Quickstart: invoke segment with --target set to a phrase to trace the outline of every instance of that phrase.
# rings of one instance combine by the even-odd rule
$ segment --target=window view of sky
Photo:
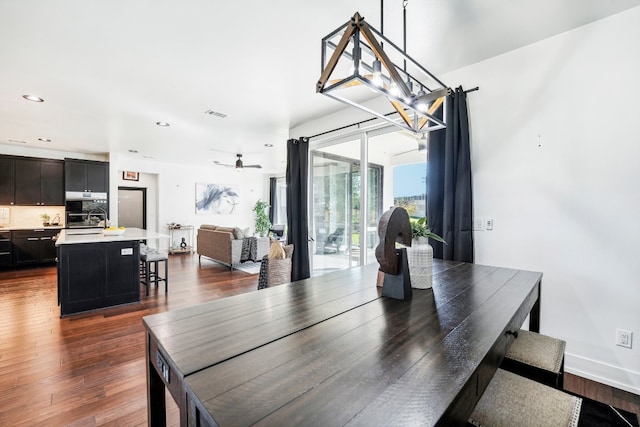
[[[413,164],[395,166],[393,171],[394,175],[394,198],[403,197],[408,197],[422,195],[426,194],[426,163],[417,163]]]

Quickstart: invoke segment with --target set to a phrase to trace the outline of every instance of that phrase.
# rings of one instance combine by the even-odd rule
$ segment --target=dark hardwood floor
[[[146,402],[145,339],[141,318],[146,315],[189,306],[219,298],[255,290],[258,276],[227,268],[205,259],[199,265],[197,255],[171,255],[169,262],[169,293],[152,288],[147,298],[142,288],[142,303],[59,319],[57,301],[56,272],[55,267],[0,271],[0,426],[36,425],[57,426],[91,426],[96,425],[135,426],[147,424]],[[567,374],[565,389],[640,414],[640,396],[632,394]],[[167,392],[168,425],[179,425],[177,408]]]

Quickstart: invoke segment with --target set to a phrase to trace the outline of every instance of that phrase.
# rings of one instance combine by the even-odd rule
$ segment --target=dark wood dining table
[[[376,285],[377,265],[363,266],[168,312],[143,317],[147,333],[147,373],[149,424],[153,426],[166,424],[165,389],[169,391],[180,409],[181,425],[214,426],[258,425],[353,426],[391,425],[464,425],[502,360],[517,331],[529,314],[529,330],[540,331],[540,297],[542,273],[448,261],[434,260],[433,288],[414,289],[411,300],[397,300],[384,297]]]

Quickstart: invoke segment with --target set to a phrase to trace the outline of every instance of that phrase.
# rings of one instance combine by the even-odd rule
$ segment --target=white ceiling
[[[357,11],[373,26],[380,29],[380,2],[369,0],[328,0],[318,1],[120,0],[1,0],[0,5],[0,143],[86,153],[115,153],[121,158],[131,157],[209,165],[215,160],[227,163],[234,162],[236,152],[244,153],[245,163],[263,163],[267,171],[280,165],[289,129],[310,119],[344,108],[342,104],[314,92],[320,72],[320,39],[345,22]],[[640,0],[409,0],[407,7],[407,53],[436,75],[468,65],[640,5]],[[402,47],[402,0],[387,0],[384,5],[384,35]],[[46,99],[44,103],[31,103],[21,97],[29,93]],[[229,115],[223,119],[204,114],[209,108]],[[158,120],[171,123],[169,128],[156,127]]]

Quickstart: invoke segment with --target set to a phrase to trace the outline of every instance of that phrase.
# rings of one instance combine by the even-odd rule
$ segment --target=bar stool
[[[467,425],[487,427],[508,426],[550,426],[557,427],[568,426],[577,427],[583,400],[580,398],[501,369],[498,369],[483,394],[470,417]]]
[[[564,360],[566,341],[522,329],[516,334],[516,338],[508,350],[502,363],[501,368],[563,391]]]
[[[581,411],[582,399],[504,370],[498,369],[480,399],[468,421],[468,425],[488,427],[505,426],[577,426]]]
[[[146,286],[146,296],[149,296],[149,286],[154,283],[157,288],[159,282],[165,282],[165,293],[168,292],[168,253],[165,251],[160,251],[153,249],[147,247],[145,251],[140,253],[141,271],[141,278],[140,282]],[[159,271],[159,262],[164,262],[164,277],[160,276]],[[142,274],[142,267],[144,267],[144,271]]]

